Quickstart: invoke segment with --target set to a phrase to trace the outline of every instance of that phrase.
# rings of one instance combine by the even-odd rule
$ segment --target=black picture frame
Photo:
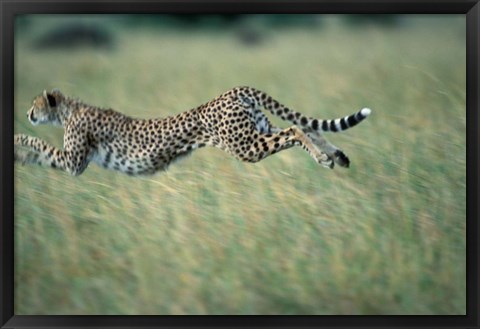
[[[74,328],[132,327],[144,328],[217,327],[221,328],[234,327],[290,327],[349,328],[358,327],[411,328],[432,327],[455,328],[479,328],[478,311],[480,307],[478,303],[480,292],[478,284],[479,270],[478,190],[479,136],[479,58],[480,4],[476,1],[357,1],[323,1],[319,0],[305,1],[280,0],[236,1],[136,1],[132,0],[124,1],[35,1],[1,0],[1,68],[2,86],[0,90],[1,105],[0,164],[0,207],[1,211],[0,238],[0,261],[1,265],[0,280],[0,328]],[[414,14],[465,14],[467,24],[467,223],[467,315],[463,316],[22,316],[14,315],[13,258],[14,203],[13,182],[13,82],[14,78],[13,53],[14,36],[13,31],[15,15],[29,13],[79,13],[84,14],[103,13],[240,13],[299,13]]]

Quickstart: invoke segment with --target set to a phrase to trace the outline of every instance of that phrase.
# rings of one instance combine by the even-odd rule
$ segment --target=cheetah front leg
[[[14,161],[19,163],[23,165],[30,164],[34,164],[42,166],[46,166],[53,167],[52,165],[52,161],[46,158],[46,156],[40,153],[30,150],[23,149],[16,146],[15,145],[14,152]]]
[[[59,150],[45,141],[36,137],[34,137],[22,134],[16,134],[14,137],[14,160],[23,164],[34,164],[56,168],[64,169],[64,159],[61,155]]]
[[[82,173],[88,165],[86,154],[82,149],[76,154],[72,152],[61,150],[51,145],[47,142],[39,138],[17,133],[14,137],[14,161],[23,164],[33,164],[62,170],[74,176],[76,176]]]

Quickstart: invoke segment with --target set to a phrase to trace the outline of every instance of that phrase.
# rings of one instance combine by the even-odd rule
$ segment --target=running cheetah
[[[370,109],[365,108],[356,113],[346,117],[332,120],[318,120],[294,111],[281,104],[262,91],[249,87],[237,87],[226,92],[207,103],[191,110],[167,118],[149,119],[140,119],[132,118],[110,109],[102,109],[63,95],[57,88],[49,92],[45,91],[34,99],[33,105],[27,114],[29,121],[34,125],[48,123],[64,127],[64,149],[59,149],[39,138],[21,134],[14,135],[14,160],[23,164],[30,163],[60,169],[74,176],[81,175],[91,161],[103,167],[132,175],[152,174],[168,167],[173,161],[190,153],[194,150],[206,146],[211,146],[219,148],[241,161],[255,163],[268,156],[296,145],[305,149],[317,163],[332,169],[335,162],[342,167],[349,167],[350,161],[342,151],[327,141],[322,135],[322,131],[338,132],[353,127],[364,119],[371,113]],[[260,109],[265,108],[275,115],[294,124],[288,128],[281,129],[273,125]]]

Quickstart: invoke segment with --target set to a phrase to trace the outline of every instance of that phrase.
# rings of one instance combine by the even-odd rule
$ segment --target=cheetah
[[[327,141],[322,135],[322,131],[339,132],[357,125],[372,112],[367,107],[347,117],[330,120],[321,120],[308,117],[281,104],[266,93],[251,87],[237,87],[227,91],[209,102],[188,111],[164,118],[148,119],[133,118],[113,110],[89,105],[80,100],[66,96],[57,89],[46,91],[34,98],[33,105],[27,113],[28,120],[34,125],[50,123],[64,128],[64,150],[55,147],[40,138],[19,134],[14,135],[14,160],[22,164],[34,164],[62,170],[74,176],[82,174],[90,162],[130,175],[145,175],[164,170],[174,161],[204,146],[217,147],[241,161],[255,163],[271,155],[295,146],[300,146],[319,164],[328,168],[334,168],[335,163],[343,167],[349,167],[350,161],[344,152]],[[294,124],[284,130],[274,126],[261,109],[266,109],[282,119]]]

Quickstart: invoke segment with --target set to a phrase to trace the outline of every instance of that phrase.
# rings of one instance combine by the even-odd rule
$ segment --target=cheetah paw
[[[15,134],[14,137],[14,145],[17,146],[22,146],[26,145],[28,137],[27,135],[21,134]]]
[[[334,162],[332,158],[328,155],[324,153],[322,153],[316,157],[318,163],[327,168],[332,169],[334,168]]]
[[[335,160],[339,165],[343,167],[348,168],[350,164],[350,161],[348,157],[340,150],[336,150],[334,154]]]
[[[28,163],[36,163],[39,159],[39,155],[38,153],[15,147],[14,152],[14,162],[18,163],[22,165],[26,165]]]

